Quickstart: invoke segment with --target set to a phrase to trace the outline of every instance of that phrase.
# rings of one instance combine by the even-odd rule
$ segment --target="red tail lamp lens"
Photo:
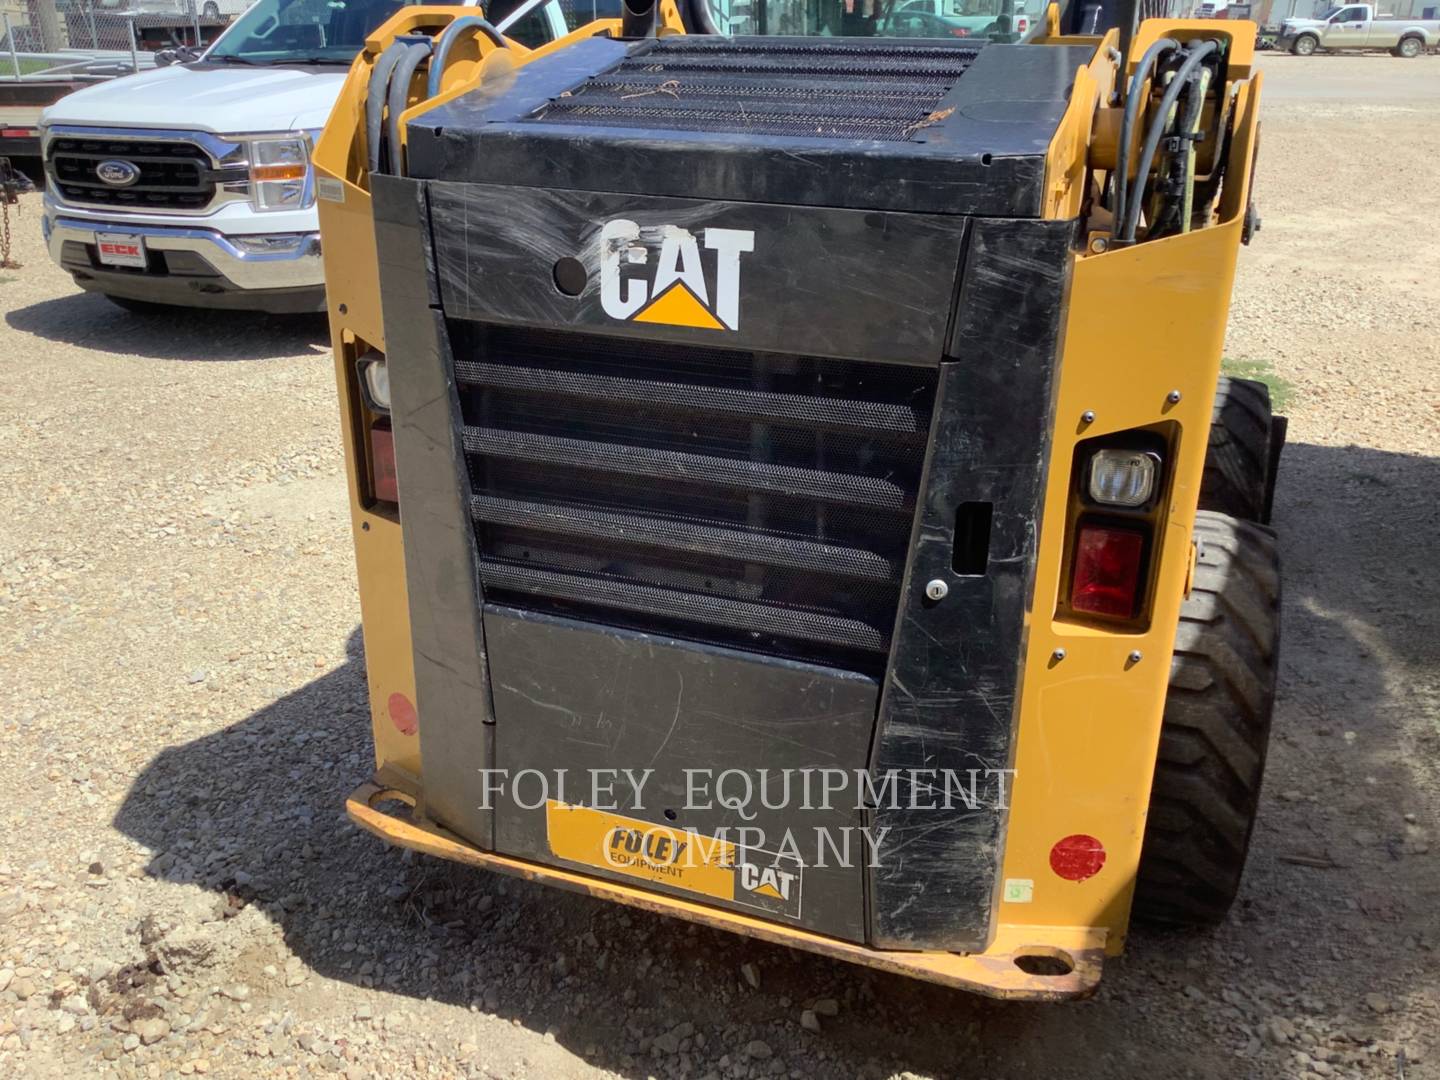
[[[393,435],[389,420],[383,418],[375,421],[371,428],[371,450],[373,473],[373,490],[376,500],[398,503],[398,486]]]
[[[1070,605],[1073,611],[1119,618],[1132,618],[1136,611],[1145,538],[1137,531],[1083,524],[1078,531]]]

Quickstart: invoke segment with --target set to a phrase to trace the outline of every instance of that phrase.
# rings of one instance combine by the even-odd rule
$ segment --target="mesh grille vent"
[[[848,43],[839,41],[693,38],[667,38],[629,56],[613,70],[590,79],[538,110],[530,119],[548,123],[887,141],[905,141],[922,125],[975,59],[977,48],[893,43]]]
[[[452,323],[463,427],[481,569],[486,593],[523,606],[863,670],[882,667],[892,628],[926,445],[935,371],[876,363],[764,354],[491,327]]]

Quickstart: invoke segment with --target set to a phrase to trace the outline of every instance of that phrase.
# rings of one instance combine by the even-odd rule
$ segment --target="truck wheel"
[[[1224,918],[1238,891],[1257,810],[1274,704],[1280,625],[1280,573],[1274,533],[1268,528],[1202,510],[1196,518],[1195,536],[1200,548],[1192,591],[1182,606],[1134,902],[1135,916],[1173,925],[1214,925]]]
[[[1278,461],[1285,440],[1286,418],[1273,416],[1268,386],[1256,380],[1223,377],[1218,380],[1199,501],[1200,509],[1217,511],[1238,519],[1269,523]]]
[[[1291,50],[1294,55],[1301,56],[1310,56],[1318,49],[1318,40],[1315,36],[1306,34],[1298,37],[1292,45]]]
[[[1423,42],[1418,38],[1413,36],[1402,39],[1394,51],[1394,55],[1403,58],[1412,59],[1418,57],[1423,50]]]

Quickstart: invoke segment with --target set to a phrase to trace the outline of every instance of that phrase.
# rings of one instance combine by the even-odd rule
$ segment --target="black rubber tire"
[[[1285,431],[1284,419],[1273,416],[1268,386],[1255,380],[1221,377],[1217,386],[1199,502],[1199,509],[1217,511],[1238,519],[1269,523],[1276,471]]]
[[[1301,56],[1313,55],[1318,50],[1318,39],[1311,35],[1301,35],[1292,43],[1291,51],[1294,55]],[[1306,43],[1303,47],[1301,42]]]
[[[1256,816],[1272,720],[1279,650],[1281,582],[1274,532],[1262,526],[1202,510],[1197,517],[1195,535],[1200,550],[1192,590],[1181,611],[1133,909],[1136,918],[1173,925],[1208,926],[1222,921],[1238,892]]]
[[[203,17],[210,19],[218,19],[220,14],[219,5],[214,2],[209,2],[204,5],[202,12]]]

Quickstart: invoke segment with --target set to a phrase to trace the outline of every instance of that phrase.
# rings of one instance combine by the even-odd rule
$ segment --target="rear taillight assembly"
[[[377,501],[398,503],[398,489],[393,432],[389,417],[376,418],[370,429],[370,435],[373,494]]]
[[[1142,590],[1142,576],[1147,538],[1143,531],[1095,524],[1083,524],[1078,528],[1073,560],[1070,609],[1078,613],[1127,620],[1136,617]]]
[[[362,498],[368,508],[380,513],[394,513],[399,500],[394,435],[390,412],[391,402],[387,360],[384,353],[357,339],[348,358],[352,369],[352,400],[357,420],[356,434],[358,459],[367,468],[362,477]]]
[[[1154,540],[1163,524],[1166,469],[1178,431],[1172,424],[1136,429],[1095,438],[1080,444],[1075,454],[1067,531],[1067,587],[1061,594],[1058,614],[1081,619],[1127,624],[1127,629],[1139,629],[1148,619],[1150,585],[1154,570]]]
[[[961,27],[956,27],[950,29],[951,36],[960,37],[969,37],[969,29]]]

